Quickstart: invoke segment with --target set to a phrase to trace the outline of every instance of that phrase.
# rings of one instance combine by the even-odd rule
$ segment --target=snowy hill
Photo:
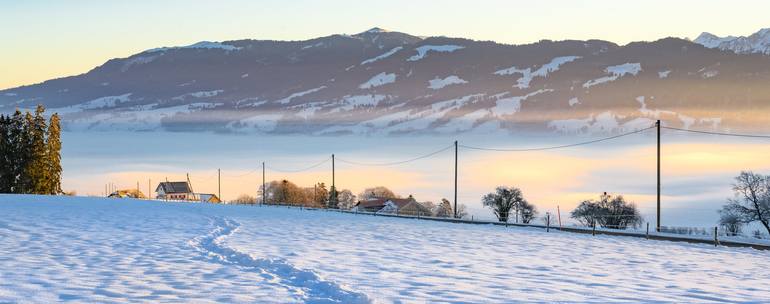
[[[153,130],[247,133],[334,135],[383,135],[488,132],[616,133],[650,126],[657,118],[674,127],[730,131],[763,130],[770,121],[770,60],[767,56],[738,54],[718,50],[728,44],[747,50],[767,45],[766,30],[746,38],[720,38],[705,34],[695,42],[671,37],[651,42],[637,42],[622,46],[599,40],[542,41],[522,46],[444,37],[422,37],[376,28],[353,35],[335,35],[302,41],[244,40],[196,43],[188,46],[155,48],[124,58],[115,58],[84,74],[47,81],[39,84],[0,91],[0,111],[8,112],[42,103],[63,115],[65,129],[76,131]]]
[[[95,198],[0,195],[0,290],[0,302],[240,302],[279,303],[454,302],[498,303],[521,302],[624,302],[642,299],[649,302],[760,302],[767,299],[767,253],[761,251],[619,237],[596,236],[500,226],[459,224],[269,207],[236,206]]]
[[[731,51],[740,54],[748,54],[757,53],[770,55],[770,28],[765,28],[747,37],[743,36],[738,37],[734,36],[721,37],[705,32],[700,35],[694,42],[702,45],[708,48],[718,48],[718,49]]]

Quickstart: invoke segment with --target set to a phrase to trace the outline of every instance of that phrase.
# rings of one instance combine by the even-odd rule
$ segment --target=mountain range
[[[540,41],[532,44],[514,45],[447,37],[421,37],[375,28],[355,35],[335,35],[300,41],[244,40],[196,43],[188,46],[155,48],[124,58],[116,58],[82,74],[0,91],[0,111],[7,113],[41,104],[61,115],[66,131],[172,131],[282,134],[347,135],[452,134],[466,132],[541,132],[569,134],[609,134],[645,128],[659,119],[666,125],[689,129],[731,131],[766,131],[770,120],[770,28],[747,37],[720,37],[705,33],[694,40],[667,38],[649,42],[634,42],[622,45],[600,40]]]

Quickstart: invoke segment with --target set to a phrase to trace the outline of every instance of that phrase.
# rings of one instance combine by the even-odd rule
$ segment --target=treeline
[[[317,183],[312,187],[301,187],[286,179],[278,181],[272,181],[266,184],[264,190],[265,204],[301,206],[316,208],[327,208],[329,205],[329,201],[333,196],[332,190],[327,188],[325,184],[321,182]],[[355,206],[359,200],[365,201],[374,198],[401,198],[402,196],[395,193],[386,187],[382,186],[378,186],[365,189],[357,195],[346,189],[338,191],[336,198],[338,203],[337,208],[343,210],[349,210]],[[432,201],[416,202],[425,207],[429,212],[428,216],[445,217],[450,217],[454,216],[452,205],[447,199],[442,199],[440,204],[434,204]],[[253,204],[262,202],[263,189],[260,187],[257,198],[247,195],[240,195],[233,203],[244,204]],[[457,212],[458,219],[468,216],[465,205],[459,204]]]
[[[62,171],[60,154],[61,150],[61,132],[59,115],[53,114],[47,122],[44,115],[45,109],[42,105],[38,105],[34,113],[27,112],[23,113],[18,110],[12,115],[0,115],[0,193],[41,194],[61,194],[61,179]]]
[[[610,195],[605,192],[598,200],[591,199],[582,201],[576,209],[571,212],[570,217],[575,219],[583,225],[591,227],[599,226],[604,228],[617,229],[626,229],[630,227],[638,227],[642,223],[643,219],[634,203],[628,202],[621,196]],[[483,206],[490,207],[500,222],[508,222],[513,216],[516,223],[520,222],[528,225],[536,218],[538,213],[537,208],[526,200],[521,190],[515,187],[499,186],[492,192],[482,197]],[[544,221],[549,220],[544,217]]]
[[[272,181],[267,183],[265,191],[266,204],[275,204],[299,206],[318,208],[325,208],[331,196],[331,190],[322,182],[317,183],[312,187],[301,187],[286,179],[278,181]],[[354,204],[355,196],[348,190],[343,190],[336,193],[341,205],[345,205]],[[262,201],[262,188],[256,200]]]

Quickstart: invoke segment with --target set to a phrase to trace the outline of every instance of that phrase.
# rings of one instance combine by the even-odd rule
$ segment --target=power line
[[[508,152],[519,152],[536,151],[551,150],[572,147],[586,145],[610,140],[639,133],[655,128],[655,126],[646,128],[613,136],[583,142],[556,146],[529,148],[508,149],[500,148],[493,148],[477,147],[465,145],[461,145],[459,146],[468,149],[489,151]]]
[[[322,161],[315,164],[311,166],[299,169],[280,169],[269,166],[266,166],[266,168],[270,169],[270,170],[279,172],[288,173],[296,173],[305,171],[313,169],[317,167],[326,163],[331,160],[331,156]]]
[[[661,128],[678,131],[694,133],[703,134],[723,136],[741,137],[756,138],[761,138],[770,139],[770,135],[765,135],[743,134],[731,133],[715,132],[707,131],[693,130],[670,127],[661,126]]]
[[[201,181],[208,181],[215,177],[216,177],[217,173],[218,172],[214,172],[214,173],[205,178],[191,177],[192,180]]]
[[[427,154],[410,159],[402,161],[391,162],[383,163],[368,163],[353,161],[346,160],[337,158],[338,161],[349,164],[363,166],[390,166],[403,164],[419,160],[430,157],[450,149],[450,148],[454,147],[454,144],[448,146]]]
[[[247,176],[254,173],[258,171],[260,169],[256,169],[249,171],[245,173],[236,175],[223,175],[223,177],[228,178],[238,178]]]

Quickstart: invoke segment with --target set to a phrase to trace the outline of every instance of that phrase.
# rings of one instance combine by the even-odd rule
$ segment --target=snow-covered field
[[[488,225],[471,225],[270,207],[211,205],[111,199],[0,195],[0,302],[50,302],[70,300],[78,302],[319,302],[548,302],[559,301],[582,302],[762,302],[770,298],[770,252],[618,237],[584,235]]]

